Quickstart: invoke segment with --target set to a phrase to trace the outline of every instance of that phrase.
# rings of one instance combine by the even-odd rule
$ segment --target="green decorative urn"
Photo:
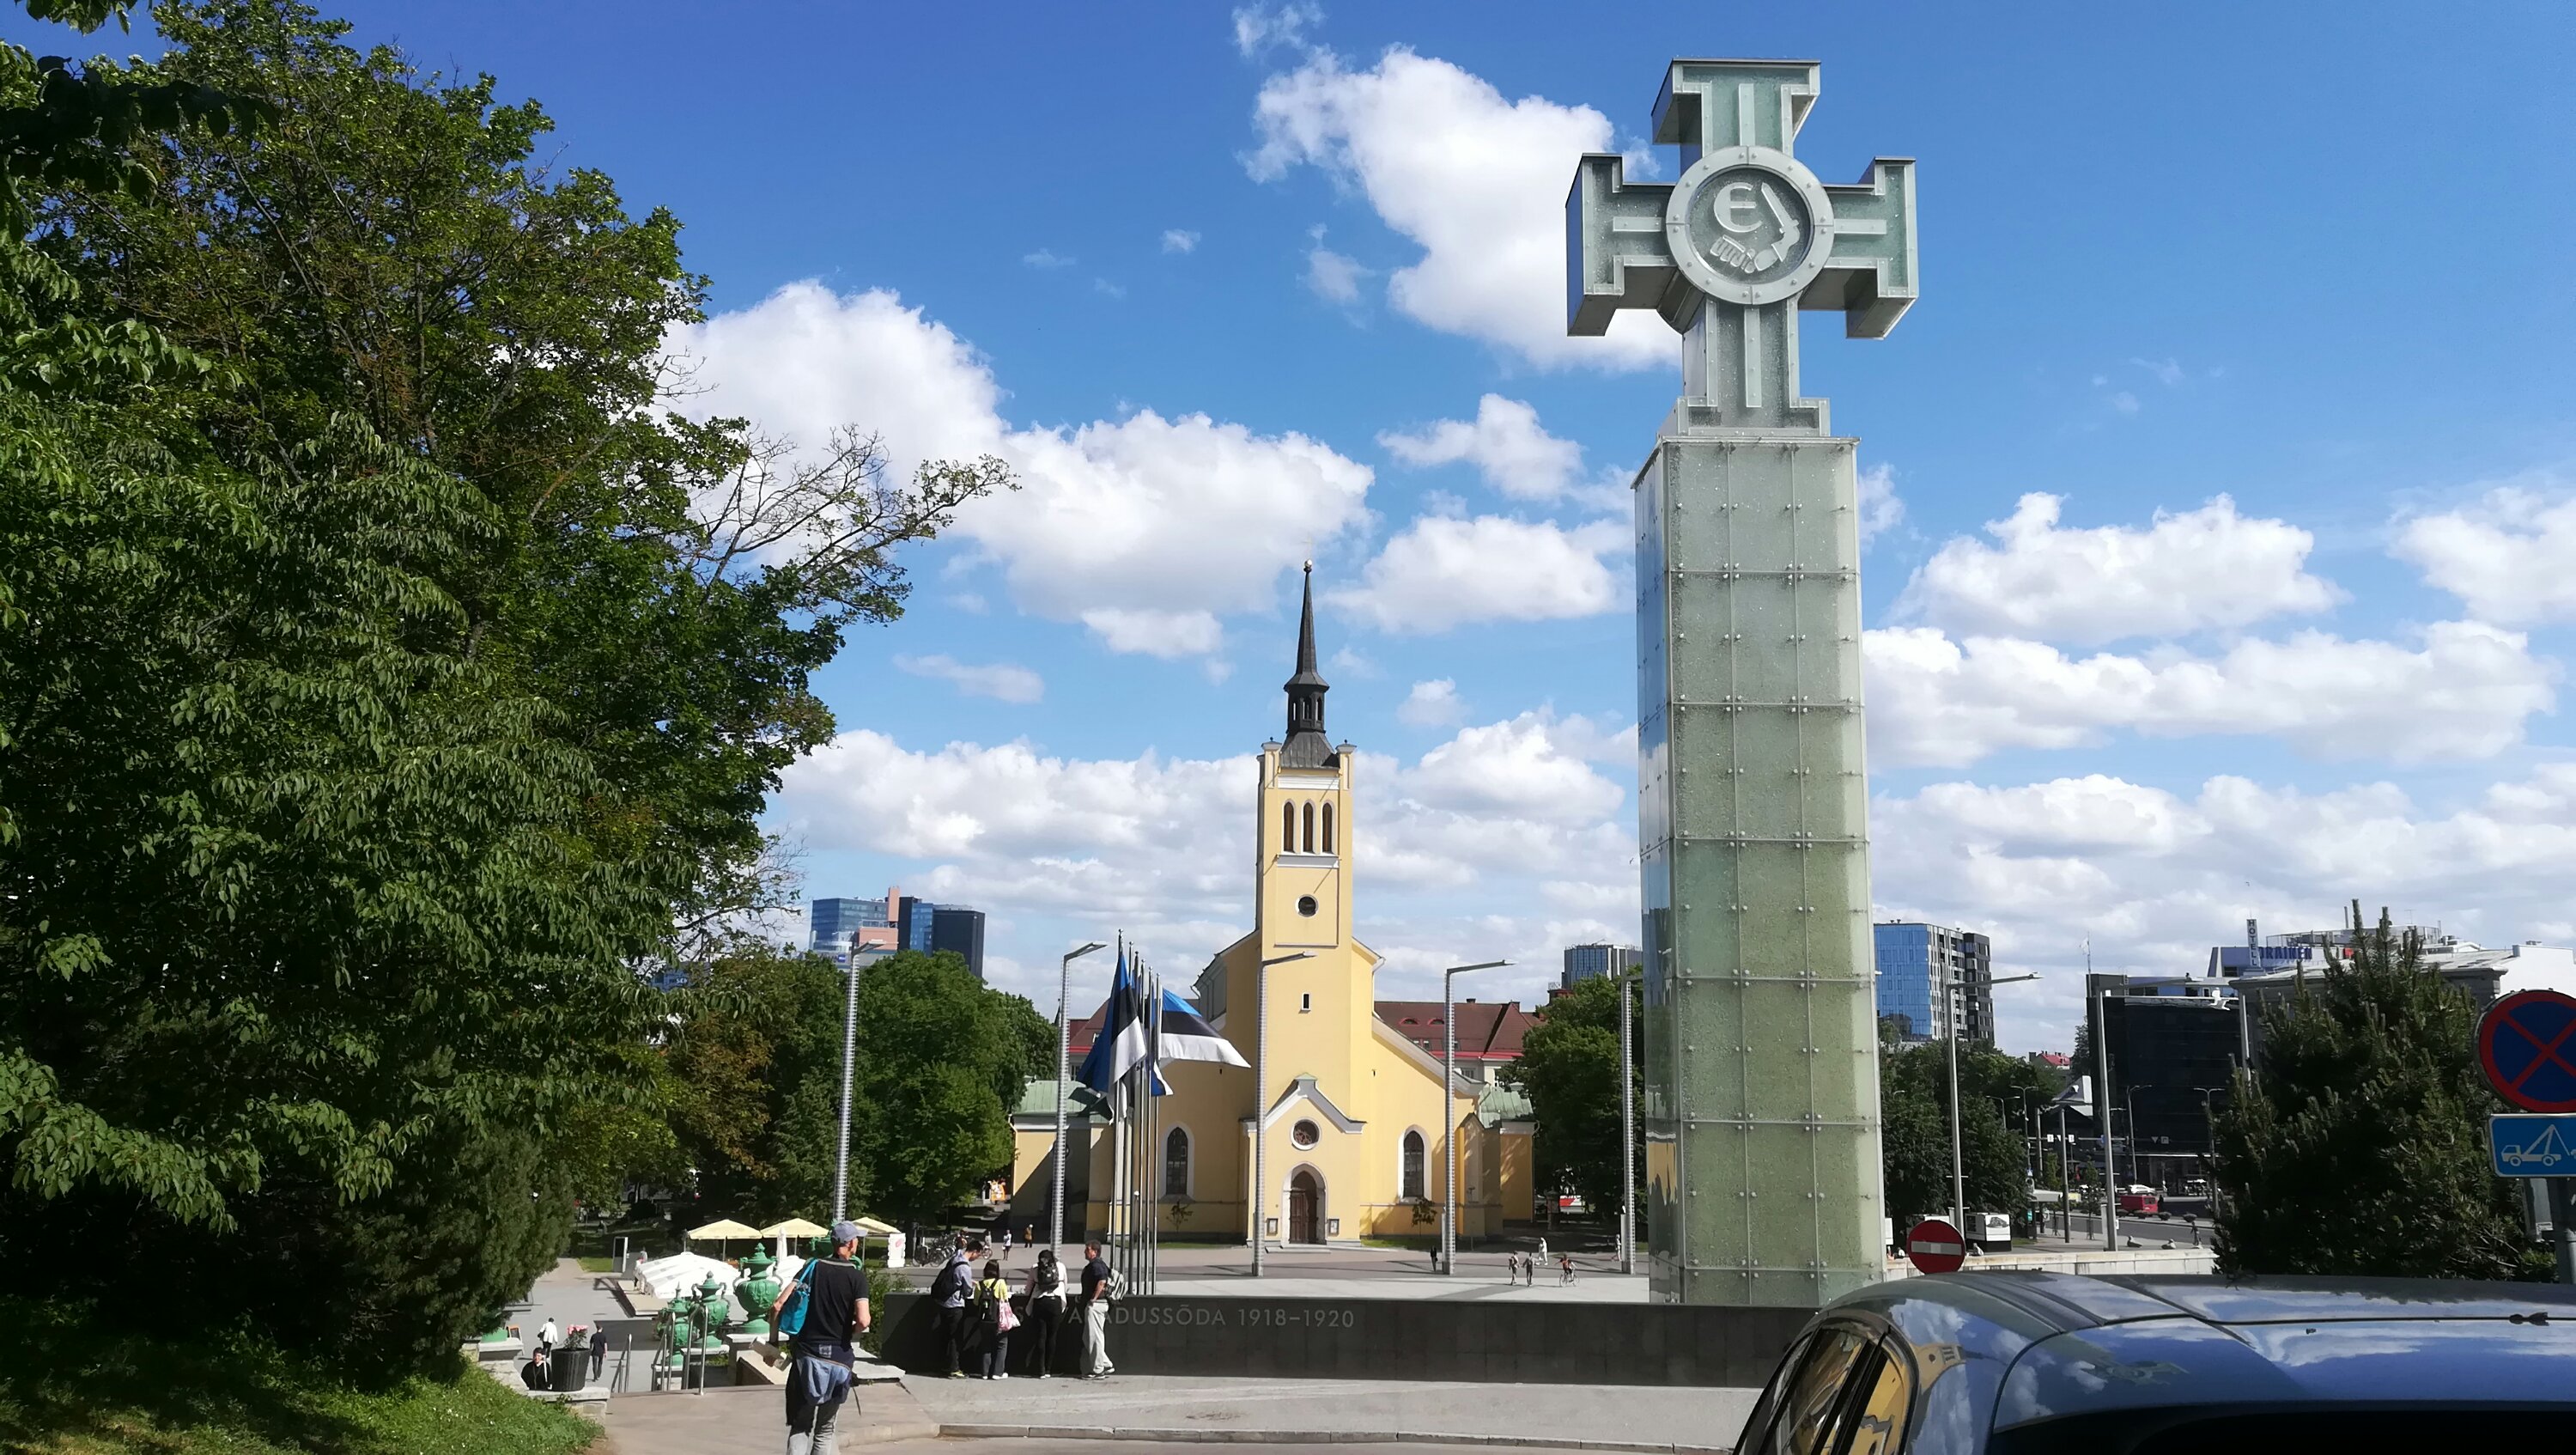
[[[757,1245],[743,1263],[744,1278],[736,1284],[735,1292],[748,1318],[741,1331],[765,1342],[773,1336],[768,1314],[781,1292],[781,1283],[771,1275],[776,1263],[764,1245]]]

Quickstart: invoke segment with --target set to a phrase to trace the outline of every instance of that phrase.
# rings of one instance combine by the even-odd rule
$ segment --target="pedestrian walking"
[[[1106,1332],[1110,1305],[1117,1292],[1115,1274],[1101,1256],[1100,1244],[1088,1241],[1085,1245],[1086,1262],[1081,1279],[1085,1336],[1083,1378],[1102,1379],[1115,1371],[1106,1347]]]
[[[999,1252],[1001,1261],[1007,1263],[1013,1247],[1013,1230],[1006,1222],[999,1231]]]
[[[933,1329],[945,1366],[942,1375],[949,1378],[961,1377],[975,1329],[968,1308],[975,1281],[970,1255],[981,1251],[980,1241],[971,1240],[951,1246],[939,1274],[934,1279],[929,1294],[935,1308]]]
[[[852,1389],[856,1341],[871,1325],[866,1275],[856,1256],[862,1229],[846,1218],[832,1224],[832,1256],[807,1262],[792,1283],[782,1289],[767,1314],[774,1327],[798,1290],[805,1292],[802,1320],[793,1337],[785,1393],[788,1455],[836,1455],[836,1420]]]
[[[1052,1248],[1042,1248],[1027,1284],[1027,1324],[1032,1334],[1031,1345],[1036,1378],[1051,1378],[1055,1362],[1055,1336],[1064,1319],[1066,1300],[1063,1272]]]
[[[539,1359],[549,1359],[555,1346],[560,1340],[560,1333],[555,1319],[549,1315],[536,1333],[536,1348]]]
[[[1575,1272],[1570,1253],[1560,1253],[1558,1263],[1560,1285],[1571,1285],[1575,1280]]]

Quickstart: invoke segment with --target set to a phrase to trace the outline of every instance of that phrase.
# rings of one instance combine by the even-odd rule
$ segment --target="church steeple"
[[[1295,673],[1283,687],[1287,695],[1287,736],[1279,759],[1283,766],[1318,768],[1332,766],[1335,756],[1324,730],[1324,700],[1328,685],[1318,672],[1312,598],[1312,561],[1304,563],[1305,578]]]

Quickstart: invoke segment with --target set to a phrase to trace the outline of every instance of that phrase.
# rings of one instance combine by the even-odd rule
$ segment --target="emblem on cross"
[[[1568,198],[1568,334],[1601,335],[1620,308],[1653,308],[1675,329],[1687,333],[1685,402],[1718,426],[1823,430],[1824,406],[1798,397],[1795,309],[1840,310],[1851,337],[1884,337],[1917,296],[1913,161],[1879,157],[1856,186],[1825,186],[1792,153],[1793,140],[1819,90],[1819,66],[1805,61],[1675,60],[1653,110],[1652,140],[1681,145],[1684,171],[1674,184],[1630,183],[1618,155],[1583,156]]]

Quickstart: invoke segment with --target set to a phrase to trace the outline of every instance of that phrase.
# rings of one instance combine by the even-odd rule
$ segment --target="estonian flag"
[[[1152,1058],[1142,992],[1130,973],[1127,956],[1121,949],[1102,1024],[1078,1074],[1079,1081],[1106,1097],[1116,1083],[1125,1077],[1140,1063]]]
[[[1164,1061],[1208,1061],[1240,1067],[1249,1065],[1231,1042],[1215,1031],[1195,1007],[1176,993],[1167,989],[1162,994],[1162,1015],[1159,1036],[1159,1060]]]

